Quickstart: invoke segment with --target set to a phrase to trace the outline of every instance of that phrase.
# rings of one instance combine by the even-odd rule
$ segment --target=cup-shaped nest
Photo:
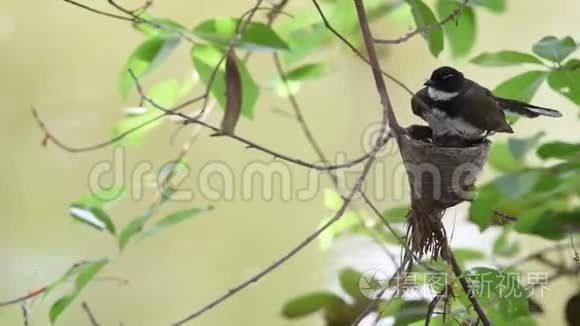
[[[407,218],[408,226],[408,239],[411,249],[420,256],[430,251],[435,259],[446,252],[446,242],[445,231],[441,222],[441,217],[446,209],[473,198],[475,183],[487,160],[490,142],[485,140],[476,143],[470,142],[465,142],[460,138],[448,140],[449,147],[443,147],[441,143],[434,144],[429,141],[431,132],[428,127],[414,126],[407,129],[408,133],[400,136],[398,140],[401,154],[407,173],[411,191],[411,210]]]

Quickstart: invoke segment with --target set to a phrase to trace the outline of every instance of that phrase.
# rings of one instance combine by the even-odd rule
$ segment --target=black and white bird
[[[490,90],[465,77],[461,72],[451,67],[446,66],[435,69],[429,79],[424,83],[425,87],[418,91],[413,97],[411,102],[413,113],[427,122],[433,133],[433,142],[437,143],[441,140],[450,138],[459,138],[469,142],[479,141],[496,132],[514,133],[512,129],[506,120],[505,112],[513,113],[521,116],[533,118],[539,116],[562,117],[561,113],[556,110],[537,106],[514,100],[494,96]]]

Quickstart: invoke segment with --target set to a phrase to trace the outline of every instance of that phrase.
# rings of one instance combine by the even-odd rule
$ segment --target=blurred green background
[[[71,220],[67,206],[87,191],[88,174],[95,163],[112,158],[111,148],[80,154],[67,153],[51,145],[41,147],[42,133],[31,118],[30,106],[36,106],[50,129],[68,144],[81,146],[109,138],[113,124],[122,117],[122,108],[135,105],[135,98],[124,103],[115,92],[119,69],[142,37],[126,23],[95,15],[61,1],[0,1],[0,34],[2,94],[0,189],[2,216],[0,220],[0,301],[22,295],[57,278],[74,263],[81,260],[116,255],[116,246],[106,235]],[[106,279],[96,280],[81,296],[89,302],[102,325],[163,325],[181,318],[264,267],[313,231],[330,212],[322,206],[323,188],[333,187],[324,175],[318,197],[308,201],[283,201],[277,195],[271,202],[258,198],[241,201],[238,177],[234,201],[211,202],[198,195],[191,203],[174,203],[171,207],[215,206],[215,210],[154,237],[135,243],[100,274],[104,276],[130,280],[124,287]],[[315,317],[293,322],[281,318],[280,310],[285,300],[307,291],[333,287],[338,265],[365,261],[366,266],[384,267],[386,260],[371,247],[353,251],[347,240],[327,252],[312,244],[277,271],[190,324],[196,325],[318,325],[322,322]],[[368,67],[355,59],[342,45],[336,44],[327,50],[332,62],[326,78],[308,83],[298,96],[307,119],[327,154],[343,151],[352,159],[361,152],[360,131],[379,119],[379,103]],[[481,12],[478,39],[472,54],[505,48],[525,50],[544,35],[566,35],[578,30],[580,3],[574,0],[546,1],[511,0],[502,16]],[[428,55],[424,41],[418,37],[403,45],[381,50],[384,69],[397,76],[413,89],[418,88],[434,67],[446,64],[457,66],[467,75],[492,88],[518,69],[482,69],[463,60],[454,62],[446,52],[437,60]],[[255,121],[241,120],[237,133],[296,157],[316,160],[296,123],[273,112],[274,108],[290,111],[287,102],[265,88],[258,102]],[[209,161],[225,161],[238,176],[246,163],[258,161],[271,162],[271,158],[223,138],[209,138],[205,131],[187,156],[194,175]],[[191,25],[213,16],[237,16],[255,1],[207,1],[163,0],[155,3],[157,14]],[[517,135],[528,136],[540,128],[548,132],[547,139],[580,139],[574,106],[553,92],[540,89],[533,102],[561,109],[565,118],[557,120],[543,119],[519,122],[515,128]],[[176,127],[169,125],[150,134],[142,146],[126,151],[126,166],[129,170],[139,162],[148,161],[157,167],[174,158],[187,138],[187,132],[180,133],[175,144],[168,142]],[[539,324],[561,325],[565,294],[576,289],[566,281],[552,284],[544,303],[548,311]],[[394,37],[410,30],[410,20],[398,14],[373,25],[375,36]],[[166,63],[161,75],[183,78],[192,70],[185,46]],[[122,200],[110,213],[120,225],[145,209],[152,198],[139,201]],[[256,79],[264,85],[275,73],[269,54],[256,54],[248,64]],[[389,82],[391,98],[403,123],[418,122],[410,113],[409,96]],[[79,300],[64,315],[58,325],[88,325]],[[17,307],[0,308],[0,325],[22,325],[21,314]],[[32,325],[45,325],[49,298],[33,306]],[[475,241],[474,229],[459,221],[455,233],[487,249],[486,240]],[[305,186],[309,172],[291,165],[295,190]],[[308,0],[292,0],[288,10],[312,5]],[[386,192],[400,191],[401,182],[386,183]],[[382,161],[387,168],[399,158],[391,155]],[[380,203],[383,207],[402,205],[404,200]],[[106,1],[88,1],[92,5],[107,9]],[[217,124],[222,111],[216,110],[211,120]],[[183,186],[198,189],[192,177]],[[139,1],[126,1],[127,8],[139,6]],[[540,243],[530,239],[530,249]],[[199,86],[191,95],[201,92]]]

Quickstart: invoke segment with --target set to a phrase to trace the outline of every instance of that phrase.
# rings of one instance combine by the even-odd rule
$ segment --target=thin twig
[[[466,6],[469,0],[464,0],[464,3],[458,4],[457,8],[452,11],[447,17],[440,21],[429,25],[418,27],[414,30],[398,38],[392,39],[374,39],[374,42],[380,44],[400,44],[407,41],[416,35],[421,34],[428,33],[437,28],[441,27],[460,15]]]
[[[26,295],[17,298],[2,302],[0,302],[0,307],[2,307],[21,303],[33,298],[41,294],[46,291],[47,287],[44,287],[37,290],[33,291]]]
[[[454,255],[450,248],[447,253],[448,255],[448,260],[451,266],[453,272],[459,280],[460,283],[465,293],[470,301],[478,316],[484,326],[491,326],[492,324],[487,315],[480,304],[475,292],[467,280],[461,269],[461,268]]]
[[[97,321],[87,302],[83,301],[82,303],[82,307],[86,314],[92,326],[98,326],[100,325]]]
[[[32,113],[35,120],[44,133],[45,135],[45,141],[48,140],[52,141],[58,147],[68,152],[74,153],[87,152],[96,150],[107,147],[118,142],[134,132],[170,114],[168,112],[164,113],[145,121],[130,129],[114,137],[92,145],[86,146],[73,146],[66,144],[53,134],[52,133],[40,117],[36,108],[32,106]],[[207,96],[204,94],[177,106],[168,111],[174,113],[182,109],[205,98]]]
[[[257,274],[236,286],[230,289],[224,294],[190,315],[172,325],[176,326],[181,325],[199,316],[223,302],[248,286],[258,281],[263,277],[267,275],[279,267],[308,245],[322,233],[341,218],[351,202],[355,194],[361,189],[365,179],[376,159],[376,155],[385,144],[379,139],[375,144],[364,167],[362,172],[355,185],[343,199],[343,203],[331,219],[310,235],[300,242],[280,258],[276,260]]]
[[[293,158],[285,154],[273,150],[237,135],[233,134],[222,134],[221,136],[233,139],[246,145],[247,145],[247,148],[252,148],[268,154],[280,159],[305,167],[321,171],[325,171],[348,168],[366,161],[370,156],[370,152],[358,158],[349,162],[334,165],[309,163],[300,159]],[[142,86],[133,72],[131,70],[131,75],[136,83],[138,91],[145,101],[161,111],[169,115],[173,115],[181,117],[186,123],[197,124],[209,129],[217,133],[221,132],[221,129],[197,118],[188,116],[188,115],[165,108],[146,95]]]
[[[97,14],[108,17],[127,21],[132,22],[134,22],[134,19],[132,17],[128,17],[110,13],[96,9],[73,0],[61,0],[63,1],[84,9]]]
[[[305,119],[301,108],[295,95],[291,93],[287,78],[278,53],[274,52],[273,57],[274,64],[278,74],[282,81],[286,91],[289,95],[288,98],[294,113],[294,117],[300,126],[310,146],[318,157],[321,162],[328,162],[327,158],[318,142],[314,136],[312,131]],[[368,231],[373,240],[392,261],[395,266],[397,265],[396,259],[380,240],[385,237],[383,234],[367,226],[363,217],[356,213],[360,226]],[[329,176],[335,189],[339,191],[339,186],[338,177],[332,171],[328,170],[326,174]],[[388,139],[385,138],[384,143],[388,143]]]
[[[26,304],[26,302],[22,302],[20,306],[21,306],[21,309],[23,317],[24,326],[29,326],[30,324],[30,316],[28,308]]]
[[[312,1],[322,20],[326,28],[339,39],[349,48],[354,52],[356,56],[366,63],[370,65],[369,59],[360,51],[348,40],[342,35],[330,24],[320,6],[316,0],[312,0]],[[381,74],[388,78],[412,96],[414,96],[414,92],[400,80],[392,75],[384,71],[381,71]]]

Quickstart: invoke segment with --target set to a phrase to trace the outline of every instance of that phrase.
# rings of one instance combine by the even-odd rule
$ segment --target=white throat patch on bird
[[[459,95],[459,92],[447,92],[435,89],[432,87],[428,87],[428,95],[432,100],[437,101],[448,101],[454,98],[458,95]]]

